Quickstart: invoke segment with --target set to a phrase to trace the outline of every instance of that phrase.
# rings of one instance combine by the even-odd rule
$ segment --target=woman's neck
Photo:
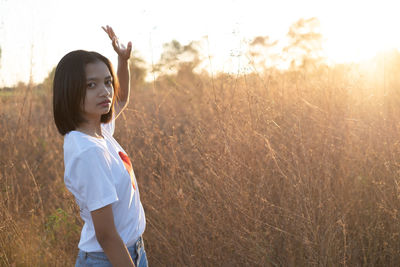
[[[101,123],[99,122],[88,121],[83,123],[78,127],[77,126],[76,130],[91,136],[97,138],[103,138],[101,130]]]

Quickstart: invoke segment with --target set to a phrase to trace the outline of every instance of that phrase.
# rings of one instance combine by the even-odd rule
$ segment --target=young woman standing
[[[79,252],[75,266],[148,266],[147,259],[142,237],[145,227],[145,215],[140,199],[139,190],[130,159],[125,151],[114,138],[115,120],[128,105],[130,91],[128,61],[130,57],[132,45],[128,43],[127,47],[120,44],[112,28],[107,26],[103,28],[111,40],[114,49],[118,55],[118,79],[115,75],[110,61],[99,53],[80,50],[70,52],[61,59],[56,69],[53,86],[53,106],[55,123],[60,134],[64,136],[64,162],[65,168],[64,179],[67,189],[73,194],[80,209],[80,215],[84,222],[79,244]]]

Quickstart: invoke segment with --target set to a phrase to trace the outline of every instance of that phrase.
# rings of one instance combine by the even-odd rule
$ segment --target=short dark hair
[[[111,62],[104,56],[96,52],[80,50],[76,50],[67,54],[61,59],[56,68],[53,83],[53,110],[55,123],[60,134],[64,135],[69,132],[76,129],[81,123],[86,122],[82,115],[82,105],[85,99],[87,85],[85,69],[86,65],[90,63],[94,63],[99,61],[105,63],[109,70],[112,76],[112,82],[114,90],[114,95],[111,108],[109,112],[101,116],[101,123],[108,123],[112,118],[114,110],[114,106],[115,100],[118,96],[119,88],[119,83],[112,66]]]

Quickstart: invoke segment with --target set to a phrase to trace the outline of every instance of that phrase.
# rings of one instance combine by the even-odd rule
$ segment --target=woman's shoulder
[[[85,154],[105,153],[107,149],[104,138],[96,138],[83,133],[78,131],[71,131],[65,135],[63,149],[64,147],[64,158],[69,158],[73,157],[75,158],[81,156],[90,156]]]

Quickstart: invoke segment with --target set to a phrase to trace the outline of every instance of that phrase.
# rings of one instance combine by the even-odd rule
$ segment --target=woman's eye
[[[111,80],[107,80],[106,83],[106,85],[112,85],[112,81]]]
[[[95,83],[93,82],[91,82],[87,84],[87,87],[90,88],[94,88],[95,87]]]

